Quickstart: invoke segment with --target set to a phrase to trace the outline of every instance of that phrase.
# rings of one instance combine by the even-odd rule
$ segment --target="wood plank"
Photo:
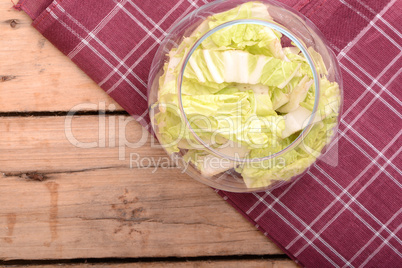
[[[8,0],[0,0],[0,104],[0,112],[51,111],[66,111],[81,103],[104,103],[107,110],[111,103],[118,111],[123,109],[115,102],[72,62],[58,50],[38,32],[31,25],[32,20],[23,12],[19,12],[11,8],[13,3]],[[94,108],[88,107],[84,110],[98,110],[99,106]]]
[[[12,172],[24,172],[37,171],[41,172],[58,171],[70,171],[97,168],[130,167],[130,154],[132,154],[132,166],[152,166],[166,164],[168,158],[157,142],[150,139],[150,134],[137,123],[132,117],[120,115],[112,116],[77,116],[72,118],[70,125],[65,116],[49,117],[0,117],[0,130],[1,134],[0,145],[0,171],[5,173]],[[132,147],[138,143],[139,148],[129,148],[123,144],[130,142]],[[88,143],[98,143],[94,148],[89,148]],[[72,127],[66,129],[65,124]],[[140,156],[142,161],[137,160]],[[71,135],[68,133],[71,128]]]
[[[141,168],[134,162],[134,169],[130,169],[129,153],[138,153],[142,158],[147,157],[164,161],[165,154],[161,148],[152,148],[149,136],[142,148],[125,148],[124,153],[118,146],[118,134],[124,126],[114,116],[118,126],[111,136],[108,128],[99,136],[99,116],[84,116],[73,119],[73,132],[78,141],[98,142],[102,145],[94,148],[77,148],[66,137],[63,117],[0,117],[0,171],[5,173],[0,178],[0,259],[45,259],[123,257],[149,257],[260,254],[281,254],[280,250],[210,189],[190,179],[175,169],[160,169],[153,174],[151,169]],[[67,111],[79,103],[96,103],[83,110],[115,109],[123,110],[89,78],[30,26],[31,20],[25,13],[12,10],[10,0],[0,0],[0,112]],[[141,127],[135,123],[131,123],[125,128],[128,140],[137,141],[143,134]],[[106,117],[106,126],[110,122],[112,117]]]
[[[280,250],[245,219],[208,187],[200,184],[173,169],[159,169],[154,173],[149,169],[114,168],[68,173],[50,173],[43,182],[14,176],[0,177],[0,204],[2,204],[0,214],[0,259],[52,259],[126,257],[209,256],[220,255],[265,254],[281,254]]]
[[[258,268],[262,267],[269,268],[295,268],[300,267],[291,260],[220,260],[218,261],[197,261],[175,262],[162,262],[134,263],[114,264],[110,263],[100,264],[73,264],[74,267],[83,268],[89,267],[104,268],[110,267],[114,268],[143,267],[147,268],[162,267],[170,268],[171,267],[198,267],[231,268]],[[59,265],[32,266],[29,267],[36,268],[42,268],[59,267],[63,268],[73,266],[69,264],[63,265],[57,264]]]
[[[67,140],[65,132],[65,117],[0,117],[0,130],[2,134],[0,141],[0,171],[4,173],[0,178],[0,259],[42,259],[128,257],[153,257],[258,254],[281,254],[280,250],[253,226],[208,187],[197,182],[173,167],[158,168],[135,165],[129,168],[129,160],[118,160],[118,146],[88,149],[76,147]],[[72,119],[73,132],[78,141],[98,141],[99,116],[80,116]],[[142,148],[126,148],[126,156],[132,152],[140,153],[141,157],[155,159],[158,167],[157,159],[166,156],[162,149],[151,148],[149,137]],[[142,133],[141,127],[135,121],[127,125],[128,140],[138,140]],[[112,115],[106,118],[107,126]]]

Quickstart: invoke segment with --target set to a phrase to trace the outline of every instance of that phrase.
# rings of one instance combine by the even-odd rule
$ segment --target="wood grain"
[[[0,0],[0,219],[0,260],[27,259],[43,259],[151,257],[189,257],[251,254],[255,255],[282,254],[280,250],[237,212],[208,187],[200,184],[174,168],[174,163],[168,162],[166,154],[130,116],[110,115],[75,116],[69,124],[64,116],[27,116],[32,112],[75,111],[123,110],[88,77],[54,47],[31,26],[31,19],[24,13],[12,9],[10,0]],[[137,265],[152,267],[210,267],[296,267],[292,261],[252,260],[225,261],[161,262],[142,263]],[[127,267],[135,264],[105,264],[104,266]],[[141,147],[133,146],[140,141],[144,141]],[[136,161],[130,162],[130,154]]]
[[[4,174],[0,179],[0,249],[0,259],[42,259],[120,257],[151,257],[255,254],[279,254],[281,251],[208,187],[197,182],[173,167],[155,169],[153,165],[134,165],[130,169],[129,160],[118,160],[118,146],[88,149],[76,147],[65,138],[65,117],[1,117],[0,130],[6,129],[0,143],[0,169]],[[74,134],[79,141],[97,141],[99,121],[98,116],[81,116],[72,119]],[[142,148],[126,148],[126,156],[130,152],[141,154],[142,159],[155,159],[156,166],[161,165],[156,159],[167,157],[161,149],[151,149],[149,138]],[[128,140],[138,140],[143,133],[139,125],[134,122],[129,124],[125,132],[129,134]],[[111,116],[105,118],[108,123]]]
[[[12,3],[8,0],[0,0],[0,104],[0,112],[52,111],[68,111],[78,104],[87,103],[104,104],[107,111],[111,107],[117,110],[123,109],[101,89],[84,73],[78,67],[59,51],[37,31],[31,25],[32,20],[23,12],[12,9]],[[99,106],[92,107],[88,106],[85,110],[98,110]]]
[[[238,260],[232,261],[222,260],[220,261],[198,261],[176,262],[155,262],[143,263],[145,262],[138,263],[116,264],[109,264],[111,263],[103,264],[83,264],[79,265],[75,264],[72,266],[82,268],[92,267],[101,268],[113,267],[112,268],[144,267],[146,268],[163,267],[167,268],[176,267],[180,268],[185,267],[195,267],[200,268],[200,267],[229,268],[258,268],[262,267],[267,268],[294,268],[299,267],[293,261],[287,260]],[[44,266],[29,266],[35,268],[44,268],[57,267],[66,268],[73,265],[48,265]]]
[[[23,172],[23,173],[36,171],[41,172],[50,172],[77,171],[97,168],[130,167],[130,153],[132,166],[152,166],[165,165],[169,158],[157,142],[151,139],[151,135],[129,116],[115,115],[102,117],[96,116],[76,116],[71,119],[71,125],[65,116],[41,117],[0,117],[0,130],[1,134],[0,145],[0,171],[4,173]],[[68,133],[71,128],[71,135]],[[131,144],[126,146],[123,144]]]
[[[253,254],[277,254],[282,252],[209,188],[194,181],[173,169],[159,169],[154,173],[149,169],[112,168],[114,169],[85,171],[81,172],[48,174],[47,179],[41,182],[14,176],[0,177],[0,202],[2,206],[0,214],[0,259],[51,259],[121,257],[145,257],[234,255]]]

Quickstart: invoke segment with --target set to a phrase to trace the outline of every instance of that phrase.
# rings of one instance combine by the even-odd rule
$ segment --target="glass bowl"
[[[185,172],[198,181],[218,189],[233,192],[252,192],[275,189],[304,175],[317,159],[322,159],[337,132],[343,99],[341,73],[335,56],[320,32],[306,17],[281,3],[269,0],[254,1],[234,0],[221,0],[207,4],[189,14],[172,27],[162,42],[153,60],[148,81],[148,104],[153,132],[165,150]]]

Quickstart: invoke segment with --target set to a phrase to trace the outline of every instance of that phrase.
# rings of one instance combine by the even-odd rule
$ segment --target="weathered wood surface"
[[[192,180],[174,168],[154,170],[154,165],[160,165],[168,158],[160,148],[152,148],[149,136],[144,146],[135,149],[125,148],[125,160],[119,160],[118,131],[124,130],[117,124],[129,118],[120,115],[104,117],[105,148],[79,148],[66,139],[66,117],[1,117],[0,122],[2,137],[0,144],[0,167],[4,174],[0,181],[1,192],[0,201],[3,230],[0,257],[4,259],[26,259],[100,257],[183,256],[246,254],[273,254],[281,252],[210,189]],[[77,116],[72,119],[72,133],[79,142],[99,142],[99,122],[104,122],[101,116]],[[139,141],[146,134],[136,122],[130,122],[125,130],[129,142]],[[149,160],[140,163],[140,167],[134,162],[130,170],[129,153],[136,153]],[[114,136],[109,134],[109,122],[116,121]]]
[[[139,165],[144,166],[154,166],[156,161],[160,164],[168,158],[165,152],[155,142],[151,144],[150,135],[137,123],[130,116],[113,115],[107,117],[89,116],[76,116],[71,119],[71,125],[65,116],[35,117],[0,117],[0,128],[2,132],[0,142],[0,171],[5,173],[19,171],[23,172],[32,171],[77,171],[85,169],[120,167],[130,167],[130,154],[132,154],[133,166]],[[136,143],[139,148],[129,148],[123,145],[129,142],[134,146]],[[109,124],[115,120],[115,127],[110,128]],[[68,134],[70,128],[65,126],[66,122],[71,128],[71,135]],[[105,124],[105,128],[101,131],[99,125]],[[119,160],[119,153],[123,156],[125,160]],[[128,124],[118,123],[120,122],[131,120]],[[109,135],[109,128],[114,133]],[[140,156],[142,161],[136,161]]]
[[[143,147],[135,149],[126,148],[126,156],[131,152],[139,153],[143,159],[150,159],[130,168],[130,160],[118,160],[118,147],[95,148],[91,149],[78,148],[67,140],[65,134],[65,117],[1,117],[0,129],[5,130],[0,141],[0,171],[4,173],[0,180],[0,259],[28,259],[101,257],[184,256],[250,254],[273,254],[281,251],[208,187],[200,184],[170,165],[155,169],[154,165],[162,165],[161,159],[168,159],[161,149],[151,149],[149,140]],[[99,118],[95,116],[81,116],[72,119],[74,134],[79,141],[96,141],[100,138],[97,129]],[[138,140],[143,133],[138,123],[132,122],[126,130],[132,140]]]
[[[113,103],[118,111],[123,109],[115,102],[72,62],[58,50],[38,32],[31,26],[31,18],[23,12],[19,12],[11,8],[12,4],[10,0],[0,0],[0,112],[21,111],[66,111],[81,103],[95,103],[104,102],[107,108]],[[88,110],[94,109],[88,106]]]
[[[121,264],[100,264],[92,265],[94,264],[68,265],[60,265],[54,266],[50,265],[42,266],[29,266],[35,268],[47,268],[56,267],[67,268],[72,266],[80,268],[94,267],[101,268],[106,268],[110,267],[115,268],[142,267],[149,268],[160,267],[169,268],[196,267],[198,268],[203,267],[226,268],[262,268],[260,267],[269,268],[294,268],[298,267],[294,262],[287,260],[235,260],[231,261],[223,260],[217,261],[203,261],[169,262],[156,262]]]
[[[118,169],[98,170],[82,172],[49,174],[49,179],[40,182],[18,177],[3,177],[0,181],[2,211],[0,215],[1,232],[0,237],[0,259],[53,259],[76,258],[195,256],[281,253],[278,249],[207,187],[201,186],[174,170],[159,170],[154,173],[148,169],[135,169]]]
[[[51,259],[123,257],[187,257],[252,254],[257,255],[282,254],[280,250],[211,189],[196,182],[172,166],[163,150],[152,145],[151,140],[136,122],[126,122],[131,118],[123,115],[96,116],[74,116],[70,125],[64,116],[46,113],[50,116],[29,116],[31,112],[67,111],[84,103],[94,104],[79,109],[94,111],[108,109],[112,103],[118,111],[122,109],[79,69],[30,26],[31,20],[25,13],[12,10],[10,0],[0,0],[0,198],[0,260],[25,259]],[[238,267],[240,263],[252,267],[293,267],[294,263],[290,261],[250,260],[223,261],[178,263],[166,263],[166,267],[197,266]],[[142,140],[144,144],[138,148],[123,146],[126,142],[134,143]],[[159,262],[146,264],[151,267],[159,266]],[[155,170],[155,166],[167,167]],[[129,154],[134,154],[131,163]]]

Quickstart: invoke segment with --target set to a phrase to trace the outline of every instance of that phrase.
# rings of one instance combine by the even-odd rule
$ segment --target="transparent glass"
[[[182,157],[188,153],[188,149],[181,148],[177,151],[165,150],[185,172],[195,179],[214,188],[232,192],[253,192],[274,189],[297,179],[304,175],[313,162],[306,167],[289,176],[281,178],[275,177],[267,185],[251,187],[245,183],[245,179],[236,168],[245,164],[256,163],[260,169],[263,163],[274,163],[279,159],[288,159],[292,151],[305,147],[304,141],[309,135],[312,128],[317,109],[320,104],[320,76],[312,56],[307,48],[311,48],[320,54],[327,70],[326,78],[331,82],[336,82],[339,86],[339,97],[338,123],[329,130],[326,144],[320,152],[312,152],[316,154],[315,161],[319,159],[326,159],[334,166],[336,156],[333,152],[330,156],[325,156],[328,148],[337,145],[333,142],[336,135],[342,108],[342,81],[339,66],[335,56],[320,32],[306,17],[281,3],[268,0],[257,1],[265,5],[272,19],[255,16],[251,19],[238,19],[227,22],[205,32],[190,44],[184,55],[176,80],[176,95],[173,94],[173,101],[177,107],[177,115],[182,121],[183,132],[188,133],[199,151],[206,152],[215,159],[224,160],[231,165],[220,173],[210,175],[200,172],[200,167]],[[194,52],[205,39],[227,27],[242,24],[256,24],[264,26],[282,33],[282,45],[291,43],[298,47],[310,66],[313,76],[315,95],[313,110],[302,130],[291,144],[282,150],[257,158],[250,157],[246,154],[236,158],[225,150],[218,150],[201,135],[194,131],[183,107],[182,96],[182,83],[187,64]],[[159,126],[156,119],[156,115],[166,112],[166,107],[161,105],[159,98],[160,82],[166,70],[166,64],[170,61],[169,52],[178,48],[185,38],[191,36],[209,16],[232,9],[250,1],[240,0],[222,0],[207,4],[189,14],[171,28],[161,44],[153,60],[148,82],[148,102],[151,121],[154,133],[163,146],[168,147],[159,130]],[[291,163],[286,163],[285,168]]]

